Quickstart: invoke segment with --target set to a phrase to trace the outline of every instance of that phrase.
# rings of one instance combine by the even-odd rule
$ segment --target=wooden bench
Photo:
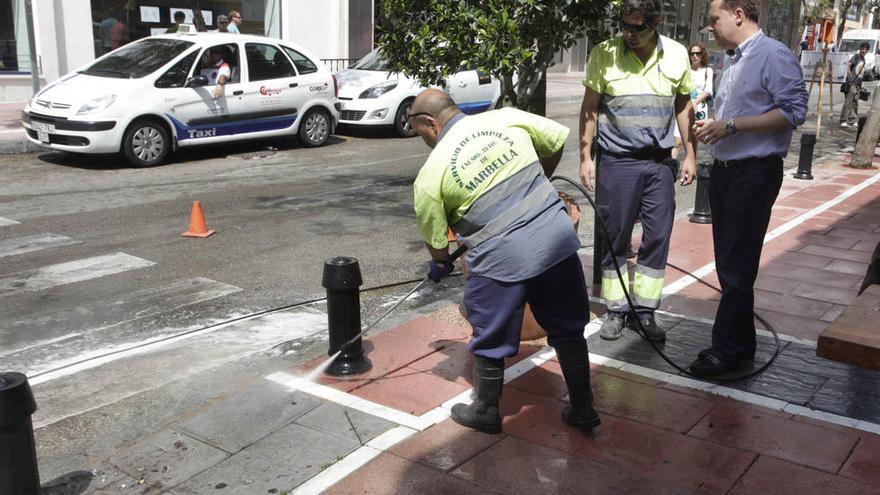
[[[818,340],[817,355],[827,359],[843,362],[870,369],[880,370],[880,285],[868,285],[864,290],[842,314],[823,331]]]

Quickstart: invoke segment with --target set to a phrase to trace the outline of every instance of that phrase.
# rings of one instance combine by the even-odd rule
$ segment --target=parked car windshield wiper
[[[106,75],[111,77],[124,78],[131,78],[129,74],[123,72],[110,69],[94,68],[83,70],[78,72],[82,74],[93,75],[99,75],[97,76]]]

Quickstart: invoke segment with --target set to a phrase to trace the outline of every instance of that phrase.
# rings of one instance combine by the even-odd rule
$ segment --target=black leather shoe
[[[738,361],[731,361],[723,360],[711,352],[702,351],[698,358],[690,365],[689,370],[694,376],[701,377],[712,377],[722,375],[736,369],[738,365]]]

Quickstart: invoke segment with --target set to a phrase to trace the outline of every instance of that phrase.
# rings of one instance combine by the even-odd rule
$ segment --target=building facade
[[[373,47],[375,22],[381,18],[381,0],[31,0],[35,40],[36,67],[32,67],[27,33],[26,0],[0,0],[0,102],[25,101],[31,97],[34,69],[41,87],[123,44],[154,34],[166,32],[173,24],[174,14],[180,10],[191,23],[196,10],[200,11],[208,30],[216,29],[216,17],[234,10],[240,12],[244,20],[240,28],[243,33],[267,35],[293,41],[302,45],[323,59],[338,59],[335,68],[368,53]],[[685,44],[698,41],[713,45],[712,36],[705,29],[708,17],[708,0],[665,0],[660,32]],[[761,24],[767,33],[795,48],[800,38],[800,3],[789,0],[765,0],[761,13]],[[579,72],[584,70],[590,46],[585,38],[559,54],[552,71]]]

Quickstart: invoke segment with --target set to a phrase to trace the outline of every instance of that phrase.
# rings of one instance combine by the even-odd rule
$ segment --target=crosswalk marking
[[[20,223],[14,220],[2,217],[0,217],[0,227],[5,226],[18,224]]]
[[[43,267],[38,269],[25,271],[0,278],[0,297],[23,291],[35,291],[68,284],[102,277],[120,272],[147,267],[156,263],[120,252],[108,255],[99,256]]]
[[[82,242],[60,235],[49,233],[47,234],[40,234],[4,240],[0,240],[0,258],[31,252],[53,247],[57,247],[75,244]]]

